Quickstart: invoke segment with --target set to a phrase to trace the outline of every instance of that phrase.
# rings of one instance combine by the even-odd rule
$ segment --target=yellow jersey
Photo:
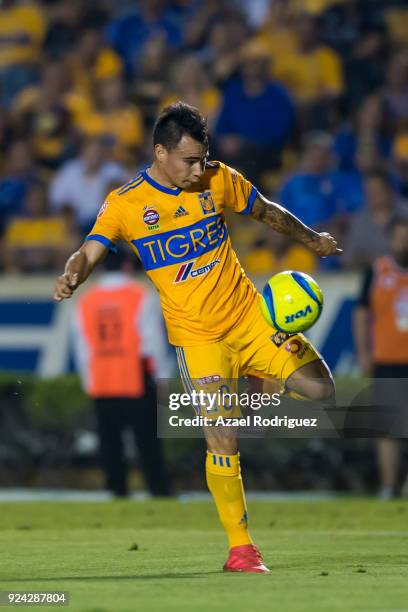
[[[102,206],[95,224],[87,240],[98,240],[110,249],[118,239],[127,241],[140,259],[145,270],[159,292],[170,343],[179,346],[192,346],[220,340],[242,319],[257,299],[256,289],[245,274],[232,247],[224,215],[225,206],[241,214],[249,214],[257,195],[257,189],[239,173],[220,162],[209,162],[199,182],[185,190],[165,187],[154,181],[145,170],[119,189],[110,193]]]
[[[0,7],[0,68],[22,63],[31,63],[39,60],[41,55],[41,47],[45,32],[45,21],[41,9],[34,4],[28,5],[18,5],[7,8]]]

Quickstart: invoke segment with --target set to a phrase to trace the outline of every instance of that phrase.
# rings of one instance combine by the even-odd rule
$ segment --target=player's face
[[[185,189],[198,182],[205,169],[205,165],[208,154],[207,146],[184,134],[177,146],[173,149],[167,150],[159,144],[156,148],[156,156],[160,163],[160,168],[172,184],[180,188]]]

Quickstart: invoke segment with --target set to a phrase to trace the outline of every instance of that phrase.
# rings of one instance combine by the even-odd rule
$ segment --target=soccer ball
[[[261,311],[267,323],[280,331],[293,334],[307,330],[317,321],[321,313],[323,305],[323,293],[316,281],[308,275],[297,271],[285,271],[272,276],[264,287],[261,298]]]

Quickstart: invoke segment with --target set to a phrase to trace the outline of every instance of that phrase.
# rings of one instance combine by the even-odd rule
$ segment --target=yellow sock
[[[248,531],[248,522],[247,511],[242,479],[240,470],[239,453],[234,455],[224,455],[207,451],[206,464],[206,469],[207,485],[214,499],[221,522],[226,530],[230,547],[239,546],[253,543]]]

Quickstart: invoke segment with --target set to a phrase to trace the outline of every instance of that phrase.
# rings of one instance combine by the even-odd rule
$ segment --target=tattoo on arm
[[[298,218],[283,207],[273,202],[269,201],[258,193],[251,212],[251,216],[257,220],[270,226],[276,231],[290,236],[303,243],[308,246],[312,246],[319,234],[301,222]]]

